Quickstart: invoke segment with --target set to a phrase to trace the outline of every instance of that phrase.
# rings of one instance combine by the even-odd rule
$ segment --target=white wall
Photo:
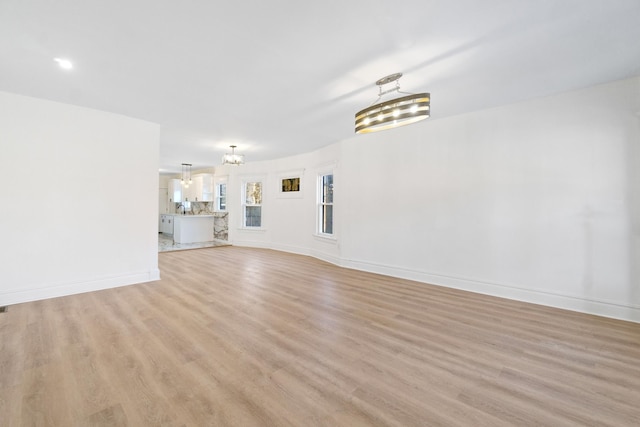
[[[3,207],[1,211],[3,230],[3,243],[0,247],[0,306],[9,304],[153,280],[159,277],[157,258],[158,172],[159,125],[103,112],[6,93],[0,92],[0,176],[3,183]]]
[[[235,245],[242,246],[263,247],[314,256],[334,263],[339,264],[339,241],[315,236],[316,224],[316,181],[319,173],[332,168],[336,182],[340,181],[340,170],[337,160],[340,156],[340,145],[334,144],[314,152],[272,161],[248,163],[241,166],[222,166],[216,169],[215,176],[228,176],[227,204],[229,212],[229,241]],[[250,230],[242,228],[241,189],[242,181],[260,179],[264,180],[263,199],[263,230]],[[282,194],[279,190],[282,178],[301,176],[301,194]]]
[[[637,113],[640,109],[638,78],[565,94],[407,127],[344,143],[344,184],[349,195],[343,219],[349,226],[343,237],[341,256],[345,265],[475,291],[640,321],[640,301],[637,250],[634,259],[632,226],[631,199],[640,189],[637,179],[630,179],[629,171],[640,167],[639,159],[628,154],[640,144]]]
[[[268,247],[312,255],[349,267],[479,292],[640,322],[640,173],[640,123],[640,77],[587,89],[445,119],[433,120],[389,131],[355,137],[314,153],[271,162],[249,164],[232,170],[228,196],[237,195],[238,200],[230,202],[234,244]],[[305,184],[313,183],[320,164],[336,163],[336,213],[337,241],[330,245],[312,236],[315,225],[315,189],[307,185],[303,200],[280,200],[275,195],[280,171],[305,168]],[[264,207],[266,232],[239,231],[239,183],[241,174],[265,174],[269,181]],[[433,97],[433,108],[437,110],[437,96]]]

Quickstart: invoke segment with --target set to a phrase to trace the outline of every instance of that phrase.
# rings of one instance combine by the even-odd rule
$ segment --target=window
[[[226,182],[217,182],[215,188],[215,211],[226,211],[226,186],[227,186]]]
[[[243,188],[244,192],[243,199],[243,212],[244,222],[243,220],[244,227],[262,227],[262,182],[258,181],[254,181],[252,182],[245,182]]]
[[[218,212],[227,210],[227,176],[218,176],[214,178],[213,185],[213,193],[214,191],[213,200],[214,202],[213,207],[214,211]]]
[[[318,208],[318,232],[321,234],[333,235],[333,174],[319,175]]]

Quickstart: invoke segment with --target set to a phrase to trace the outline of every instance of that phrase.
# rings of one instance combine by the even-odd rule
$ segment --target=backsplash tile
[[[193,215],[209,215],[214,214],[214,207],[213,202],[186,202],[182,203],[174,203],[174,213],[182,213],[182,206],[186,206],[185,207],[186,214]]]

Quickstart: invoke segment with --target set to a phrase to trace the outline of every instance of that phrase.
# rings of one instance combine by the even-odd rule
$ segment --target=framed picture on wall
[[[283,178],[281,181],[281,192],[285,193],[292,192],[299,192],[300,190],[300,177],[295,177],[293,178]]]
[[[292,171],[279,174],[278,185],[278,197],[285,198],[301,198],[303,190],[303,170],[298,171]]]

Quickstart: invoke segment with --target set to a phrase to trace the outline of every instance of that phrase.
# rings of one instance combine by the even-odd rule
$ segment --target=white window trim
[[[333,201],[331,205],[335,207],[335,172],[333,168],[319,170],[316,179],[316,224],[314,236],[321,239],[331,241],[337,241],[334,217],[335,219],[335,210],[332,211],[332,225],[333,233],[330,234],[321,232],[322,225],[321,222],[321,212],[323,189],[322,177],[328,175],[333,175],[334,188]]]
[[[266,187],[267,183],[266,176],[246,176],[242,177],[241,184],[240,227],[238,228],[245,231],[265,231],[265,208],[264,210],[265,203]],[[246,202],[246,184],[252,182],[261,182],[262,186],[262,203],[259,205],[248,205],[251,206],[261,206],[261,226],[257,227],[253,226],[246,226],[245,209],[247,205]]]
[[[214,212],[228,212],[229,201],[228,194],[229,187],[228,182],[228,176],[227,175],[219,177],[214,177]],[[226,185],[226,209],[222,210],[218,208],[219,200],[220,197],[218,193],[218,187],[221,183]]]
[[[320,241],[325,241],[333,243],[336,243],[338,240],[335,234],[318,234],[317,232],[313,234],[314,238]]]

